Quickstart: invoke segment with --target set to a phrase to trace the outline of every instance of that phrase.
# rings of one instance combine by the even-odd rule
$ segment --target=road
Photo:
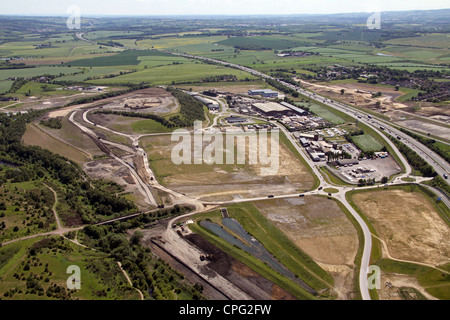
[[[379,127],[383,122],[383,126],[395,133],[403,139],[407,140],[407,143],[411,143],[418,152],[419,155],[432,166],[435,171],[440,175],[449,174],[449,164],[434,152],[419,142],[411,138],[404,133],[396,129],[392,126],[381,119],[375,116],[345,104],[334,101],[311,92],[301,88],[300,86],[296,86],[247,67],[219,60],[205,57],[182,53],[178,53],[167,51],[162,51],[176,56],[180,56],[193,59],[202,60],[224,65],[225,66],[241,70],[262,78],[276,81],[285,86],[296,91],[305,96],[309,97],[313,100],[323,103],[331,107],[354,117],[360,114],[362,117],[357,119],[370,127],[378,130],[376,130],[380,135]],[[381,133],[382,137],[392,146],[392,142]],[[403,158],[402,162],[407,162]]]
[[[374,116],[340,103],[338,103],[305,90],[297,86],[276,79],[258,71],[242,66],[214,59],[181,53],[166,52],[178,56],[209,61],[245,71],[261,78],[274,80],[312,99],[325,104],[354,118],[355,116],[363,123],[379,134],[392,149],[402,164],[405,171],[396,177],[390,185],[404,184],[402,179],[410,176],[412,172],[412,168],[404,157],[398,150],[393,142],[382,133],[380,127],[384,127],[387,132],[396,137],[399,136],[405,143],[418,152],[421,157],[430,164],[435,171],[440,175],[448,174],[449,170],[448,164],[436,154],[418,141],[412,139],[389,124]],[[372,244],[372,236],[368,227],[364,221],[348,202],[345,196],[345,194],[352,189],[344,187],[338,187],[327,183],[323,178],[316,166],[298,145],[298,144],[286,130],[283,126],[278,125],[310,166],[315,174],[320,180],[320,187],[322,190],[318,193],[324,193],[323,188],[332,187],[338,190],[338,193],[332,196],[342,202],[359,224],[364,234],[364,247],[359,276],[360,284],[360,290],[363,300],[370,300],[367,276],[370,260]],[[242,199],[234,200],[235,203],[262,200],[268,198],[255,198],[251,199]],[[273,198],[282,198],[299,195],[280,195]],[[444,196],[446,205],[448,205],[448,199]],[[314,194],[314,191],[307,194]]]
[[[105,146],[102,151],[113,158],[128,169],[137,183],[139,188],[146,198],[149,203],[154,206],[157,206],[157,203],[148,185],[144,182],[136,171],[134,167],[111,152]],[[98,139],[94,131],[76,121],[74,117],[78,110],[74,110],[69,117],[69,121],[79,128],[83,132],[87,135],[97,144],[103,144]],[[87,118],[86,117],[86,110],[83,114],[83,119]]]
[[[442,161],[435,153],[382,120],[352,107],[335,102],[307,91],[301,88],[274,78],[252,69],[223,61],[180,53],[167,52],[174,55],[203,60],[221,64],[233,68],[239,69],[262,78],[274,80],[314,100],[323,103],[352,117],[358,116],[358,120],[370,127],[382,137],[393,149],[406,171],[399,176],[389,185],[405,184],[401,179],[410,176],[412,169],[406,160],[391,141],[383,135],[378,127],[382,126],[393,135],[401,137],[403,141],[415,148],[420,154],[439,174],[448,173],[448,163]],[[247,198],[236,199],[228,202],[203,202],[186,196],[163,186],[155,179],[151,180],[143,179],[133,167],[112,153],[108,154],[128,168],[138,182],[149,202],[156,206],[156,202],[150,190],[151,187],[168,193],[181,202],[191,204],[196,208],[192,213],[172,219],[163,235],[170,250],[175,256],[180,257],[193,255],[198,256],[198,251],[177,235],[171,226],[178,220],[204,212],[213,208],[231,203],[249,202],[267,199],[269,197]],[[298,144],[289,132],[280,124],[272,122],[285,133],[289,140],[312,169],[313,173],[319,178],[319,187],[315,190],[304,193],[304,195],[328,195],[322,189],[333,188],[339,191],[331,196],[340,201],[348,210],[359,224],[364,236],[364,245],[359,276],[359,285],[363,300],[370,300],[367,275],[372,245],[372,236],[368,227],[364,221],[346,199],[346,193],[352,190],[357,190],[362,188],[352,188],[332,185],[326,181],[320,173],[316,165]],[[143,158],[144,167],[149,178],[154,176],[150,168],[145,151],[139,148],[139,138],[145,135],[134,135],[118,132],[102,126],[95,124],[88,119],[87,115],[92,109],[83,112],[83,121],[91,125],[131,139],[135,154]],[[94,140],[98,138],[96,134],[89,128],[75,120],[74,116],[78,111],[73,111],[68,119]],[[227,281],[219,284],[226,287],[231,296],[240,299],[249,299]],[[299,194],[288,194],[284,195],[275,195],[271,198],[278,199],[299,197]],[[229,111],[221,102],[222,109],[219,115],[224,115]],[[81,39],[87,41],[80,33],[76,35]],[[446,203],[448,205],[448,198],[444,196]],[[378,188],[379,186],[365,188]],[[65,231],[61,228],[58,232]],[[56,232],[50,232],[49,234],[55,234]],[[213,125],[217,123],[216,119]]]

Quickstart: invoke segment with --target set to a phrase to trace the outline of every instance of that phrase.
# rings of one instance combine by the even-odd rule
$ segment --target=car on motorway
[[[319,187],[318,190],[322,190],[323,188],[324,187]]]
[[[305,195],[304,194],[300,194],[299,197],[304,197]]]
[[[448,179],[448,175],[447,174],[443,174],[444,179]]]
[[[268,198],[274,198],[274,195],[269,195]]]

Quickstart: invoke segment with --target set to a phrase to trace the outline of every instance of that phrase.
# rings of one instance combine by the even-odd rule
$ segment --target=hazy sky
[[[449,0],[336,0],[12,0],[0,0],[0,14],[33,15],[53,15],[68,16],[67,9],[72,5],[79,6],[82,15],[194,15],[217,14],[223,15],[246,14],[298,14],[364,12],[373,12],[378,8],[382,11],[397,11],[423,9],[437,9],[450,8]]]

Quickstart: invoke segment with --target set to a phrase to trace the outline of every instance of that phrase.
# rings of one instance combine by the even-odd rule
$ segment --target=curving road
[[[410,176],[412,169],[406,160],[391,141],[380,130],[380,126],[393,135],[400,137],[415,150],[441,175],[449,173],[449,165],[428,148],[398,130],[383,120],[347,105],[335,102],[288,83],[279,80],[258,71],[242,66],[210,58],[180,53],[163,51],[172,55],[208,61],[244,71],[264,79],[274,80],[312,99],[325,104],[350,116],[359,120],[374,130],[390,145],[405,168],[405,172],[395,178],[390,185],[404,184],[402,178]],[[355,188],[336,186],[325,181],[315,164],[286,129],[278,123],[274,123],[283,131],[299,153],[306,161],[320,181],[320,185],[318,189],[304,193],[304,195],[326,194],[322,189],[330,187],[337,189],[338,193],[331,196],[340,201],[349,211],[359,224],[364,236],[364,245],[359,276],[359,286],[363,300],[370,300],[367,275],[370,262],[372,243],[372,236],[368,226],[346,199],[346,192],[357,189],[378,188],[379,186]],[[226,204],[266,200],[266,197],[236,199],[228,202],[206,202],[193,199],[160,185],[155,179],[148,181],[143,181],[130,165],[113,155],[121,163],[127,166],[136,176],[150,201],[150,186],[169,193],[181,201],[195,205],[196,210],[186,215],[175,218],[170,221],[164,234],[164,238],[169,242],[176,255],[183,255],[185,251],[194,250],[182,238],[178,236],[171,226],[178,220],[206,211],[206,206],[215,207]],[[83,120],[90,124],[123,136],[127,136],[132,142],[133,147],[137,149],[137,154],[143,157],[145,170],[150,177],[154,177],[148,164],[148,160],[144,151],[139,148],[139,136],[120,133],[93,123],[86,118],[89,110],[83,113]],[[76,111],[71,114],[69,120],[86,133],[93,134],[93,131],[77,122],[73,118]],[[275,199],[298,197],[300,194],[288,194],[286,195],[274,195]],[[239,297],[246,299],[249,298],[242,296],[233,287],[229,289]],[[227,111],[226,106],[221,110],[221,114]],[[79,34],[80,39],[87,41]],[[447,202],[445,202],[448,206],[448,198],[444,197]],[[153,198],[151,202],[156,203]],[[215,120],[211,128],[217,121]]]

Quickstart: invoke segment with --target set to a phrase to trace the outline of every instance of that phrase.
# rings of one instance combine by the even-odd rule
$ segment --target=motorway
[[[398,150],[394,143],[382,133],[381,127],[393,136],[401,138],[402,142],[414,150],[441,176],[448,175],[449,171],[449,164],[434,152],[419,142],[410,137],[383,120],[360,110],[344,104],[327,99],[316,94],[305,90],[299,86],[295,86],[250,68],[214,59],[181,53],[166,52],[171,54],[188,58],[203,60],[223,65],[241,70],[262,78],[277,81],[281,84],[300,93],[314,100],[325,104],[330,107],[357,119],[379,134],[392,149],[402,164],[404,172],[394,178],[390,185],[405,184],[401,179],[409,177],[413,170],[405,158]],[[273,122],[284,132],[291,142],[311,167],[314,173],[320,180],[320,191],[312,191],[306,194],[325,193],[323,189],[329,187],[337,189],[338,193],[332,196],[341,201],[357,221],[362,229],[364,236],[364,248],[361,262],[359,278],[361,295],[364,300],[370,300],[367,275],[369,268],[372,243],[372,236],[366,223],[348,202],[345,196],[348,191],[362,188],[354,188],[340,187],[328,184],[323,178],[316,166],[307,155],[306,155],[292,136],[283,126]],[[441,197],[445,204],[449,205],[449,198],[434,188],[428,188]],[[253,199],[243,199],[235,200],[232,202],[257,201],[264,198],[255,198]],[[273,198],[281,198],[298,196],[300,195],[280,195]],[[428,179],[415,177],[416,181],[421,182]],[[364,188],[379,188],[379,186]]]
[[[352,117],[357,119],[377,132],[394,151],[397,157],[401,162],[404,169],[403,173],[399,175],[389,184],[394,185],[405,184],[402,179],[411,176],[412,169],[406,160],[389,138],[381,132],[380,126],[384,127],[386,131],[397,137],[398,136],[432,166],[435,171],[441,175],[449,173],[449,165],[433,152],[426,147],[377,117],[366,113],[358,109],[325,98],[288,83],[279,80],[250,68],[214,59],[186,54],[163,51],[170,54],[187,58],[203,60],[241,70],[262,78],[274,80],[312,99],[325,104]],[[364,245],[359,274],[359,286],[361,295],[364,300],[371,300],[367,275],[369,268],[372,245],[372,236],[368,226],[346,199],[346,193],[352,190],[375,188],[379,188],[379,186],[356,188],[332,185],[325,180],[314,163],[285,128],[276,122],[272,122],[282,130],[296,149],[312,169],[313,173],[318,177],[320,182],[319,187],[315,190],[304,193],[304,195],[328,195],[323,189],[332,188],[339,190],[332,197],[340,201],[349,211],[359,224],[364,236]],[[150,184],[183,200],[195,205],[195,211],[181,217],[174,218],[168,225],[164,235],[173,250],[177,251],[176,255],[185,255],[186,250],[192,250],[176,233],[171,226],[178,220],[206,211],[208,206],[212,208],[232,203],[249,202],[268,199],[265,197],[236,199],[228,202],[201,202],[178,193],[162,186],[155,179]],[[285,195],[275,195],[271,198],[277,199],[299,197],[299,194],[289,194]],[[133,147],[138,148],[138,138],[127,135],[133,142]],[[145,154],[141,152],[140,154],[144,159],[146,170],[151,174]],[[74,123],[83,131],[91,130],[75,121]],[[87,112],[82,115],[85,122],[95,125],[86,118]],[[414,177],[418,184],[427,178]],[[223,114],[226,110],[221,103]],[[73,112],[70,118],[72,123],[74,114]],[[448,199],[444,197],[448,205]],[[80,34],[79,38],[84,40]],[[126,167],[130,166],[125,162]],[[432,190],[437,193],[434,187]]]
[[[203,60],[219,64],[244,71],[259,77],[276,81],[289,88],[295,90],[301,94],[314,100],[325,104],[330,107],[345,113],[353,118],[356,116],[358,120],[376,130],[382,137],[386,137],[378,130],[380,126],[385,127],[388,131],[402,138],[402,140],[406,140],[406,144],[410,144],[426,162],[430,164],[437,173],[441,176],[450,172],[450,166],[444,159],[428,148],[419,142],[413,139],[406,134],[400,131],[384,121],[384,120],[361,110],[342,103],[333,101],[321,96],[301,88],[300,86],[296,86],[247,67],[215,59],[199,56],[182,53],[176,53],[168,51],[163,52],[188,58]],[[389,140],[390,146],[394,145]],[[358,117],[360,114],[361,118]]]

